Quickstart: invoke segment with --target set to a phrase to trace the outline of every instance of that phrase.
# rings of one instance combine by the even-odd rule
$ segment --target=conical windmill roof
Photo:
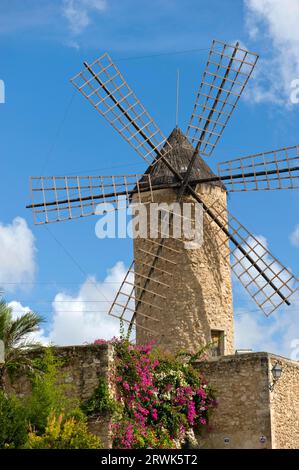
[[[184,134],[179,128],[175,128],[171,133],[168,139],[168,141],[172,147],[171,150],[165,157],[178,172],[183,175],[186,171],[194,152],[194,148]],[[175,183],[177,180],[168,167],[162,161],[158,161],[156,164],[149,166],[145,173],[151,175],[151,183],[157,185],[161,185]],[[197,179],[204,179],[214,177],[216,176],[204,160],[197,154],[190,176],[190,181]],[[220,186],[224,185],[219,181],[208,183],[210,184]],[[146,185],[147,179],[143,177],[140,181],[145,183]]]

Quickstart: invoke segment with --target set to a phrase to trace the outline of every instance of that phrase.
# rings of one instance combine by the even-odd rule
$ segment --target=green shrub
[[[35,449],[97,449],[101,447],[100,439],[96,436],[88,432],[86,421],[83,419],[77,420],[73,417],[66,418],[63,413],[59,414],[52,411],[48,417],[44,434],[40,436],[33,431],[29,432],[26,448]]]
[[[61,371],[62,361],[53,352],[52,348],[45,348],[43,357],[36,359],[35,367],[39,372],[32,375],[32,392],[29,397],[25,400],[25,406],[27,410],[28,420],[33,428],[39,433],[43,433],[46,427],[48,417],[53,409],[58,413],[63,412],[67,417],[71,416],[82,417],[82,412],[79,407],[79,401],[71,396],[72,385],[58,382],[58,378],[63,378]]]
[[[100,448],[100,440],[94,435],[88,432],[85,414],[79,405],[79,401],[72,396],[72,385],[61,383],[63,376],[61,370],[62,360],[55,355],[52,348],[45,348],[42,356],[34,360],[34,371],[31,375],[32,389],[31,394],[21,400],[13,396],[8,396],[0,390],[0,448],[76,448],[80,449],[87,448]],[[102,412],[108,411],[113,401],[109,399],[109,394],[105,387],[104,383],[100,384],[96,391],[99,402],[99,407]],[[88,405],[90,410],[95,406],[91,400]]]
[[[118,408],[118,403],[110,397],[110,394],[108,386],[106,382],[103,378],[100,377],[98,385],[93,394],[81,407],[83,411],[86,415],[92,415],[96,414],[103,415],[115,412]]]
[[[28,424],[25,410],[20,401],[14,396],[9,397],[0,390],[0,448],[10,448],[19,447],[23,445],[27,438],[27,434]]]

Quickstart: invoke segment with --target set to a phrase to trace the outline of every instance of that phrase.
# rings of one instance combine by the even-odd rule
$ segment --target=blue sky
[[[34,227],[31,214],[25,207],[29,200],[29,176],[61,174],[105,174],[143,172],[147,167],[140,158],[90,106],[73,88],[68,80],[82,68],[83,60],[91,61],[107,50],[115,61],[140,99],[165,134],[169,134],[175,124],[176,69],[180,69],[180,127],[186,128],[207,57],[208,49],[213,38],[233,42],[238,39],[249,49],[262,55],[247,94],[241,101],[210,162],[213,168],[220,161],[264,151],[297,144],[299,104],[290,104],[291,81],[299,78],[299,35],[297,29],[299,18],[299,0],[287,0],[283,3],[276,0],[217,0],[201,1],[155,0],[148,2],[133,0],[72,0],[38,1],[2,0],[0,7],[0,79],[4,81],[6,103],[0,105],[2,171],[0,222],[0,241],[4,249],[0,255],[0,283],[8,300],[14,302],[15,312],[20,314],[27,306],[45,315],[47,319],[42,335],[60,343],[91,341],[94,336],[108,336],[116,330],[118,324],[106,319],[107,299],[113,299],[113,291],[132,257],[130,240],[98,240],[94,233],[96,218]],[[229,202],[231,211],[250,231],[267,239],[269,249],[298,276],[299,272],[299,233],[290,238],[298,223],[299,191],[232,193]],[[291,344],[299,336],[298,298],[294,299],[293,306],[265,319],[238,286],[234,285],[237,346],[269,350],[290,356],[293,352]]]

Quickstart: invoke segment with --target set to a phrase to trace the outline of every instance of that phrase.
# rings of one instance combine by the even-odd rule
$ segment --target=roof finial
[[[177,78],[176,95],[176,128],[178,128],[179,112],[179,90],[180,72],[178,68],[177,71]]]

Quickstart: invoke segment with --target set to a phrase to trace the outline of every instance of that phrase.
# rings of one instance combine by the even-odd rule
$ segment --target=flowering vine
[[[113,436],[113,447],[118,448],[176,448],[182,446],[186,440],[187,436],[194,435],[194,430],[198,434],[208,426],[210,413],[217,404],[213,391],[198,370],[194,368],[190,362],[183,362],[181,359],[163,355],[151,344],[143,346],[133,345],[126,339],[113,339],[110,343],[114,345],[116,357],[115,366],[112,379],[116,385],[116,400],[120,405],[114,417],[112,426]],[[103,340],[97,340],[94,344],[103,344]]]

